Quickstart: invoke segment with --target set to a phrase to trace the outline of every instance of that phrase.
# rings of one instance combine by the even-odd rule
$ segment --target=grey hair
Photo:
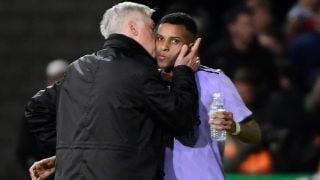
[[[100,30],[105,39],[107,39],[110,34],[114,33],[118,33],[122,31],[122,26],[124,22],[125,19],[133,13],[138,13],[151,17],[155,10],[145,5],[140,4],[132,2],[123,2],[115,5],[111,8],[107,10],[106,10],[100,23]]]

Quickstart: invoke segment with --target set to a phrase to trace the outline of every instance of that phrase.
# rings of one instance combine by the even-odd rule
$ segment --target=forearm
[[[176,121],[177,127],[177,129],[181,129],[181,127],[185,127],[185,128],[188,132],[196,122],[196,121],[198,117],[198,93],[196,83],[194,76],[194,74],[192,71],[185,67],[175,67],[175,72],[174,70],[172,89],[171,89],[175,94],[177,96],[176,100],[173,104],[175,105],[175,116],[172,116],[172,120],[174,118],[177,122]]]
[[[147,105],[149,112],[153,119],[158,121],[160,125],[171,133],[176,134],[182,134],[188,132],[193,126],[197,118],[198,100],[198,94],[196,84],[192,70],[186,67],[180,66],[175,68],[175,70],[171,90],[169,90],[167,86],[163,86],[164,84],[161,78],[158,73],[152,73],[144,75],[144,77],[148,77],[143,83],[145,91],[145,97]]]
[[[44,90],[40,91],[34,96],[29,100],[25,110],[25,115],[29,131],[39,140],[46,146],[51,147],[49,148],[55,149],[56,135],[56,105],[58,97],[59,90],[60,88],[59,84],[57,84],[48,87]]]
[[[260,142],[261,140],[261,131],[259,126],[257,122],[253,119],[249,121],[244,123],[240,123],[241,129],[240,133],[236,136],[237,138],[243,142],[252,144],[256,144]]]

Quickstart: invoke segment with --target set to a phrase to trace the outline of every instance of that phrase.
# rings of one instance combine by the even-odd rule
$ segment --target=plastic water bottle
[[[225,111],[224,104],[222,97],[220,92],[217,92],[213,94],[213,100],[210,106],[209,112],[209,116],[211,114],[214,114],[218,112],[223,112]],[[226,130],[218,130],[211,127],[210,128],[210,135],[212,140],[219,141],[225,141],[226,139]],[[215,119],[211,119],[209,120],[213,120]]]

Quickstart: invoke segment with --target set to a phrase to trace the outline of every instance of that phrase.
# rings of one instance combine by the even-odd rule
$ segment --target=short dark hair
[[[195,37],[197,34],[197,26],[195,20],[189,15],[185,13],[181,12],[174,12],[176,13],[171,13],[166,15],[161,18],[158,24],[158,27],[160,24],[167,23],[179,25],[182,25],[186,27],[186,29],[192,33]]]

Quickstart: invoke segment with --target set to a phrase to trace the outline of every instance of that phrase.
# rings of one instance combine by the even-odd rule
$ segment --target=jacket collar
[[[121,34],[111,34],[106,40],[103,46],[104,49],[108,47],[112,47],[125,49],[128,53],[140,54],[148,56],[148,57],[153,59],[153,57],[144,49],[145,48],[133,39]]]
[[[106,40],[103,46],[103,49],[105,49],[109,47],[122,49],[126,54],[131,57],[138,56],[143,56],[147,58],[142,58],[145,60],[143,60],[139,58],[143,62],[157,66],[156,64],[156,60],[144,49],[145,48],[133,39],[121,34],[111,34]]]

